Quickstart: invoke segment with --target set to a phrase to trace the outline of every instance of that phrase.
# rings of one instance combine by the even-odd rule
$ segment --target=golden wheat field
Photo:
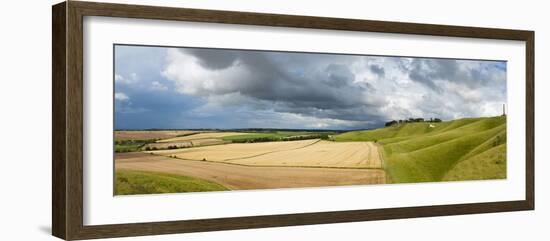
[[[247,158],[259,155],[263,155],[268,153],[299,148],[310,145],[320,140],[313,139],[312,140],[277,142],[247,143],[240,143],[220,145],[181,149],[169,150],[153,151],[151,153],[168,156],[173,156],[184,159],[195,160],[206,160],[210,161],[223,162],[234,159]]]
[[[230,163],[249,165],[289,166],[315,167],[331,167],[354,168],[381,168],[381,161],[376,146],[371,142],[358,142],[338,143],[327,141],[320,141],[316,143],[302,148],[274,152],[249,158],[238,159],[226,161]]]
[[[381,168],[382,164],[378,151],[378,147],[372,142],[339,142],[322,141],[318,139],[310,140],[279,142],[232,144],[221,145],[174,150],[152,151],[157,154],[191,160],[202,160],[254,166],[289,166],[312,167],[367,168]]]

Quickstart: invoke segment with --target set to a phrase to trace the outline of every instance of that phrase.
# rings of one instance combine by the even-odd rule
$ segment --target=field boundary
[[[375,142],[373,142],[376,147],[378,148],[378,152],[379,158],[381,162],[381,168],[385,173],[386,184],[388,184],[392,183],[391,174],[390,176],[389,172],[386,167],[386,162],[384,156],[385,156],[384,153],[385,151],[383,145]]]

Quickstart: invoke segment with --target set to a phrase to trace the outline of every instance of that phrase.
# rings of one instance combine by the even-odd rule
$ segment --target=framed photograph
[[[532,31],[285,15],[69,1],[53,5],[53,130],[52,231],[55,236],[69,240],[331,223],[528,210],[534,210],[534,35]]]

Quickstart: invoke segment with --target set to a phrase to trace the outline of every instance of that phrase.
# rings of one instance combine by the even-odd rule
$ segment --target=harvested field
[[[378,146],[371,142],[337,142],[323,141],[316,139],[312,140],[277,142],[233,144],[194,148],[182,150],[156,151],[152,153],[168,156],[174,156],[178,158],[190,160],[205,160],[215,162],[222,162],[245,165],[258,166],[283,166],[306,167],[327,167],[350,168],[382,168],[382,162],[380,158]]]
[[[161,143],[168,142],[178,142],[191,140],[204,139],[219,139],[223,137],[230,136],[241,135],[248,134],[250,133],[232,132],[207,132],[203,133],[200,133],[187,136],[173,137],[174,138],[165,139],[157,141],[157,142]]]
[[[198,132],[197,131],[185,130],[166,130],[158,131],[115,131],[115,140],[138,140],[161,139],[177,137],[179,135],[185,135]]]
[[[338,143],[326,141],[321,141],[312,145],[297,149],[274,152],[249,158],[236,159],[227,161],[231,163],[247,165],[285,166],[318,167],[364,168],[382,168],[382,163],[379,155],[378,148],[373,142],[340,142]]]
[[[146,144],[142,149],[143,150],[148,147],[151,148],[164,149],[168,149],[169,147],[184,148],[195,147],[213,145],[217,145],[221,144],[230,143],[229,142],[221,140],[222,139],[197,139],[195,140],[184,141],[166,142],[159,142]]]
[[[255,156],[267,154],[272,152],[296,149],[305,147],[314,143],[319,142],[319,140],[314,139],[312,140],[277,142],[251,143],[242,143],[221,145],[201,147],[185,149],[154,151],[151,153],[168,156],[175,156],[179,158],[193,160],[203,160],[205,159],[209,161],[223,162],[243,158],[249,158]]]
[[[168,173],[199,178],[217,183],[233,190],[258,189],[310,187],[375,184],[385,183],[385,172],[380,169],[356,169],[322,168],[284,167],[267,167],[235,165],[231,164],[200,161],[194,161],[184,160],[142,153],[123,153],[115,155],[115,168],[118,170],[137,170]]]

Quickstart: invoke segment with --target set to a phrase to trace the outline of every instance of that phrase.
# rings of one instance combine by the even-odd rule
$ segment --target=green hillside
[[[374,141],[382,145],[384,153],[385,168],[390,177],[392,182],[400,183],[441,181],[446,180],[462,180],[506,178],[506,117],[492,117],[488,118],[469,118],[437,123],[430,123],[426,122],[401,124],[374,130],[348,132],[333,137],[335,141]]]

